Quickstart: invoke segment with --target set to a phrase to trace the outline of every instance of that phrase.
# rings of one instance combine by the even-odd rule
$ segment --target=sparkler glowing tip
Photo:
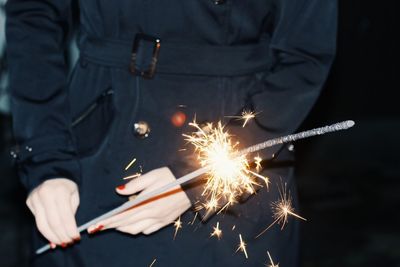
[[[180,218],[180,217],[174,222],[175,230],[173,239],[175,240],[177,233],[179,230],[180,229],[182,228],[182,222]]]
[[[210,170],[207,173],[207,177],[205,187],[202,195],[206,197],[208,203],[203,203],[203,207],[208,211],[214,211],[219,208],[219,203],[223,202],[227,203],[222,207],[221,211],[237,202],[237,199],[242,193],[247,192],[251,194],[255,192],[254,186],[258,185],[255,181],[253,173],[249,171],[249,164],[245,155],[238,155],[239,151],[236,148],[237,144],[232,142],[229,133],[224,130],[224,127],[220,121],[216,125],[209,123],[204,127],[200,127],[195,121],[189,124],[197,130],[192,135],[184,135],[189,142],[194,146],[197,153],[201,166],[210,166]]]
[[[248,259],[248,256],[246,248],[247,244],[243,241],[241,234],[239,234],[240,242],[238,247],[236,251],[237,253],[239,250],[242,251],[245,255],[246,259]]]

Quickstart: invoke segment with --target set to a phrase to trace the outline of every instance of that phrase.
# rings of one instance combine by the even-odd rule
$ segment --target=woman
[[[182,122],[195,116],[198,122],[218,121],[250,107],[261,112],[255,121],[244,128],[230,123],[227,130],[236,134],[242,146],[295,131],[312,107],[328,74],[334,56],[336,28],[336,0],[272,0],[260,1],[212,0],[190,1],[108,1],[92,0],[80,1],[79,62],[68,79],[64,52],[72,22],[71,0],[33,1],[9,0],[7,4],[7,35],[14,128],[18,149],[14,154],[18,161],[21,179],[29,192],[27,203],[35,218],[38,231],[34,239],[34,249],[49,241],[54,250],[36,258],[34,264],[54,266],[147,266],[154,260],[161,266],[260,266],[265,263],[267,250],[284,266],[295,266],[297,262],[297,223],[292,220],[283,232],[276,226],[257,239],[253,238],[272,221],[269,204],[279,197],[274,185],[269,192],[265,188],[222,214],[210,216],[201,223],[188,208],[201,200],[202,183],[194,183],[168,196],[123,213],[91,227],[91,235],[77,233],[77,226],[126,201],[128,196],[160,187],[192,169],[184,160],[191,153],[179,151],[185,146],[181,134],[190,131]],[[292,167],[275,168],[269,163],[263,174],[268,175],[272,183],[285,182],[296,197]],[[260,154],[267,161],[275,152],[274,162],[293,159],[292,153],[285,148],[278,147]],[[138,170],[142,165],[144,175],[125,184],[121,178]],[[221,240],[210,238],[210,233],[218,221],[223,233]],[[236,253],[240,234],[247,243],[248,260],[240,250]],[[175,229],[169,225],[180,216],[183,226],[173,240]],[[136,164],[125,172],[124,167],[133,158],[137,158]]]

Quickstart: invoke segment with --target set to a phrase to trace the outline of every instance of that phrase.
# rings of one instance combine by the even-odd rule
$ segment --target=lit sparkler
[[[233,204],[236,203],[238,197],[246,191],[251,194],[255,192],[254,186],[258,185],[253,177],[255,173],[250,170],[250,167],[245,155],[238,155],[239,151],[236,149],[237,143],[233,144],[229,134],[224,129],[220,121],[214,126],[211,122],[202,128],[195,122],[188,124],[194,127],[197,131],[190,135],[184,135],[189,142],[195,147],[201,165],[211,167],[207,173],[207,178],[203,194],[203,196],[206,196],[207,202],[201,204],[209,211],[218,209],[221,200],[227,203],[220,211]]]
[[[172,182],[145,194],[137,197],[95,218],[86,222],[78,227],[78,233],[86,230],[91,226],[103,220],[125,211],[141,203],[173,189],[175,187],[191,181],[204,174],[211,171],[215,164],[215,163],[200,168],[179,178]],[[272,139],[266,141],[249,147],[241,151],[236,155],[244,155],[255,152],[277,145],[295,141],[301,139],[308,138],[314,136],[348,129],[354,126],[355,122],[350,120],[331,125],[285,136]],[[37,255],[43,253],[51,248],[50,244],[47,244],[36,250]],[[221,135],[228,137],[228,136],[225,132]],[[230,155],[231,157],[236,154]],[[235,150],[232,147],[231,150]]]
[[[211,237],[215,236],[216,238],[217,236],[218,240],[220,240],[222,235],[222,231],[219,227],[219,222],[217,222],[216,226],[213,227],[213,231],[210,236]]]
[[[275,265],[271,256],[269,252],[268,250],[267,252],[270,262],[270,264],[266,266],[269,267],[279,267],[279,263]]]
[[[182,228],[182,222],[180,216],[174,223],[175,230],[173,239],[175,240],[177,233],[179,230],[180,229]]]
[[[237,253],[239,250],[242,251],[245,255],[246,259],[248,259],[248,256],[246,248],[247,244],[243,241],[241,234],[239,234],[240,242],[238,247],[236,251]]]
[[[294,212],[294,209],[292,205],[292,200],[291,196],[290,191],[287,191],[286,184],[284,185],[281,190],[280,188],[279,191],[280,199],[271,203],[271,207],[273,212],[273,217],[275,220],[265,229],[259,234],[255,237],[257,238],[267,231],[269,229],[275,224],[281,224],[281,230],[283,230],[284,226],[288,223],[288,219],[289,215],[290,215],[302,220],[307,221],[307,220]]]

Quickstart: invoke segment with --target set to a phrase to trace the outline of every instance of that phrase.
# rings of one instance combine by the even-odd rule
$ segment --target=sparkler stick
[[[148,193],[137,197],[136,198],[126,202],[118,207],[107,212],[89,221],[78,227],[78,231],[81,232],[85,230],[90,226],[115,215],[143,202],[168,191],[179,185],[181,185],[196,178],[201,175],[207,173],[211,168],[211,166],[204,166],[174,181]],[[273,139],[254,145],[240,151],[238,156],[256,152],[275,145],[282,144],[314,136],[347,129],[352,127],[355,123],[349,120],[331,125],[302,132]],[[50,243],[36,250],[36,254],[40,254],[50,249]]]
[[[285,136],[272,139],[266,141],[249,147],[241,151],[240,155],[256,152],[276,145],[281,144],[292,142],[302,139],[324,134],[348,129],[354,126],[355,122],[351,120],[340,122],[335,124],[310,130],[305,131],[298,133]]]

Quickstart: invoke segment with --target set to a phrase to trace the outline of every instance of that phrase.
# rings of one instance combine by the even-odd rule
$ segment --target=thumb
[[[150,172],[148,173],[140,176],[131,181],[126,184],[121,185],[116,188],[117,193],[123,195],[132,195],[141,191],[153,184],[156,177],[154,173]]]

